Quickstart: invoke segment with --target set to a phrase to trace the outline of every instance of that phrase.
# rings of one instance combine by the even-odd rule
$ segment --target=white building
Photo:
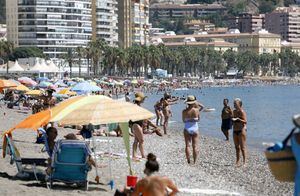
[[[74,49],[79,46],[86,46],[89,41],[90,41],[92,33],[92,25],[91,0],[18,0],[18,41],[20,47],[29,47],[31,46],[40,48],[49,58],[59,58],[63,56],[63,54],[67,53],[68,48],[72,48]]]
[[[18,0],[6,0],[6,15],[7,33],[7,40],[13,43],[14,43],[15,46],[18,46]]]
[[[93,0],[93,4],[95,3],[94,7],[95,11],[93,11],[93,34],[94,38],[103,38],[109,45],[113,46],[117,45],[118,41],[118,29],[117,25],[118,21],[117,4],[117,0]]]
[[[139,0],[135,1],[132,1],[133,5],[132,10],[133,8],[133,43],[139,44],[142,45],[148,45],[149,43],[149,30],[150,26],[149,21],[149,0]]]

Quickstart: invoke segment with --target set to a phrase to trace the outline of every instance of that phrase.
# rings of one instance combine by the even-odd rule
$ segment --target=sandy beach
[[[165,175],[171,178],[179,188],[204,189],[228,191],[226,195],[230,195],[230,193],[238,193],[241,195],[293,195],[293,183],[283,183],[276,181],[270,172],[265,158],[262,152],[249,150],[249,161],[247,166],[238,168],[234,167],[235,161],[235,150],[232,143],[232,139],[229,143],[214,138],[201,136],[200,143],[200,153],[198,162],[194,165],[188,165],[185,160],[184,149],[184,142],[181,127],[176,130],[170,130],[169,135],[161,137],[154,135],[146,135],[145,140],[145,149],[146,153],[152,152],[157,155],[160,166],[160,175]],[[113,195],[114,189],[112,192],[107,184],[110,180],[109,173],[109,167],[105,167],[108,164],[108,157],[101,158],[99,162],[105,168],[100,168],[100,185],[94,183],[95,173],[94,169],[89,173],[90,187],[88,192],[81,189],[74,188],[58,183],[54,186],[54,190],[48,190],[45,183],[38,182],[34,180],[28,181],[19,179],[15,177],[17,170],[15,164],[11,165],[9,157],[0,159],[0,187],[1,195],[89,195]],[[47,157],[46,154],[41,152],[42,145],[35,144],[36,133],[31,130],[22,130],[13,132],[13,137],[22,157],[28,157],[32,158],[41,157]],[[0,110],[1,133],[19,122],[31,113],[31,111],[8,110],[3,104]],[[114,157],[112,161],[112,167],[113,177],[117,188],[121,188],[125,185],[128,172],[127,160],[123,157]],[[112,141],[112,151],[116,153],[124,153],[124,146],[122,138],[110,137]],[[144,160],[137,162],[133,162],[133,170],[139,177],[143,177]],[[76,131],[71,129],[59,129],[59,138],[61,138],[67,133]],[[99,150],[108,152],[107,144],[103,144]],[[187,193],[181,193],[178,195],[191,195]],[[198,193],[193,195],[207,195]]]

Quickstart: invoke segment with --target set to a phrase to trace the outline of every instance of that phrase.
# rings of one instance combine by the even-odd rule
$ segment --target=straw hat
[[[139,101],[138,102],[142,101],[146,98],[148,97],[144,95],[145,94],[141,92],[137,92],[136,94],[135,92],[135,101]]]
[[[197,102],[197,100],[195,96],[193,95],[188,95],[187,98],[186,102],[185,100],[186,104],[193,104]]]

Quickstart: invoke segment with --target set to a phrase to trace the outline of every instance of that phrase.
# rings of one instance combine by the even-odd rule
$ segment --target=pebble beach
[[[201,191],[194,194],[183,192],[177,195],[273,195],[293,195],[293,183],[283,183],[275,180],[269,169],[263,152],[251,149],[248,152],[249,160],[246,166],[240,167],[235,167],[235,151],[232,140],[228,142],[218,139],[201,135],[200,142],[200,152],[198,161],[194,164],[190,165],[186,163],[184,151],[185,146],[181,126],[170,130],[168,134],[161,137],[154,135],[145,135],[145,153],[153,152],[157,157],[160,164],[160,170],[159,175],[163,175],[167,176],[175,182],[179,189],[190,190],[198,189]],[[126,183],[126,176],[129,172],[126,158],[122,156],[114,156],[111,161],[112,176],[109,171],[109,158],[105,155],[98,160],[98,164],[103,166],[99,168],[100,180],[100,184],[95,184],[95,168],[89,174],[90,185],[88,192],[74,187],[69,187],[60,183],[55,184],[54,189],[49,191],[44,182],[33,180],[23,180],[16,177],[17,171],[15,164],[11,165],[9,156],[0,159],[0,187],[1,195],[42,195],[46,196],[55,195],[113,195],[116,190],[111,190],[107,184],[112,177],[115,183],[116,188],[122,189]],[[20,152],[22,157],[38,158],[39,157],[47,157],[46,153],[41,152],[43,145],[35,144],[36,132],[31,130],[20,130],[13,132],[13,139]],[[9,110],[3,104],[0,110],[1,133],[15,125],[27,116],[31,114],[31,111],[13,109]],[[122,138],[114,137],[105,138],[100,138],[112,140],[111,148],[114,153],[123,155],[125,147]],[[132,168],[136,175],[142,179],[145,160],[132,162]],[[61,138],[68,133],[77,131],[78,130],[58,128],[58,138]],[[108,144],[103,144],[98,150],[108,152]],[[134,139],[131,138],[131,145]],[[42,172],[44,168],[39,168]]]

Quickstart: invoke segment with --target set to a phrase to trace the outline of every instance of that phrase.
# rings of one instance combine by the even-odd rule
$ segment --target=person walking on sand
[[[170,105],[176,104],[178,99],[179,98],[173,99],[172,99],[170,94],[166,93],[165,92],[164,97],[162,103],[162,110],[164,119],[163,126],[164,134],[167,134],[168,123],[169,119],[172,115],[171,108],[170,110]]]
[[[235,99],[234,100],[234,104],[233,119],[232,117],[233,123],[233,138],[235,146],[236,152],[236,165],[239,166],[240,162],[240,150],[242,153],[243,159],[243,163],[245,166],[246,162],[246,135],[247,127],[246,129],[247,120],[246,113],[242,107],[242,103],[241,99],[237,98]]]
[[[229,131],[232,127],[232,122],[233,112],[229,105],[228,104],[229,100],[228,99],[224,99],[223,102],[224,107],[223,108],[221,115],[222,120],[221,129],[223,133],[226,138],[226,141],[229,141]]]
[[[159,121],[160,123],[160,125],[163,126],[163,117],[162,108],[163,100],[165,99],[161,98],[159,102],[158,100],[154,106],[155,111],[156,115],[156,125],[159,126]]]
[[[198,104],[195,96],[191,95],[189,95],[186,100],[187,108],[183,110],[182,115],[182,119],[184,123],[184,132],[185,144],[185,148],[186,158],[189,165],[190,163],[190,145],[192,142],[193,155],[193,159],[195,164],[197,158],[198,152],[199,132],[198,122],[200,118],[200,113]]]

